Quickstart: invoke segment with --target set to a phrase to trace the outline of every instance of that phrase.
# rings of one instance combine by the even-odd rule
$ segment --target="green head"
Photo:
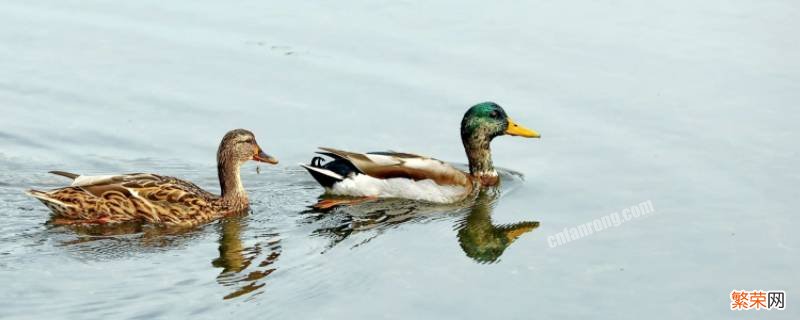
[[[471,107],[464,115],[461,126],[461,131],[462,139],[466,140],[471,137],[476,136],[489,140],[505,134],[532,138],[539,138],[540,136],[537,132],[523,127],[511,120],[503,108],[494,102],[484,102]]]
[[[519,125],[510,118],[502,107],[493,102],[484,102],[471,107],[465,114],[462,120],[461,127],[461,132],[462,140],[470,162],[470,169],[472,174],[496,174],[491,162],[490,147],[490,142],[496,137],[504,135],[520,136],[530,138],[540,138],[539,133]]]

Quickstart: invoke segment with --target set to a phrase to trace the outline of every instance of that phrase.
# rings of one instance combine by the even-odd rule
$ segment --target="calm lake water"
[[[306,1],[301,4],[271,1],[190,1],[0,0],[0,288],[0,319],[42,319],[267,318],[278,319],[550,319],[554,318],[651,319],[796,319],[800,316],[799,239],[795,205],[800,195],[799,151],[800,43],[796,39],[800,6],[796,1],[581,1]],[[542,140],[501,137],[493,142],[494,163],[503,169],[503,189],[483,194],[476,203],[443,207],[389,200],[321,215],[308,210],[323,190],[295,164],[309,161],[317,145],[364,151],[391,149],[425,154],[456,163],[466,162],[457,130],[462,114],[472,104],[488,100],[499,102],[515,120],[542,133]],[[277,167],[245,165],[242,176],[252,202],[252,212],[188,230],[67,228],[47,226],[48,209],[22,191],[63,187],[67,180],[45,173],[53,169],[97,175],[141,171],[178,176],[216,192],[215,151],[224,132],[241,127],[253,130],[264,150],[282,160]],[[650,200],[656,212],[552,249],[556,234]],[[786,290],[787,311],[730,312],[731,290]]]

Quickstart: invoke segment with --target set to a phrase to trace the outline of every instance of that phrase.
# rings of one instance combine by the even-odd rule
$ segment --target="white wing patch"
[[[398,165],[402,163],[398,158],[391,156],[375,154],[362,154],[365,156],[373,163],[378,166],[389,166]]]
[[[449,165],[439,160],[427,158],[411,158],[404,161],[403,166],[406,167],[434,172],[441,173],[456,173],[460,174],[461,172]]]
[[[73,187],[78,187],[98,184],[103,182],[110,181],[114,178],[119,176],[117,175],[99,175],[95,176],[80,176],[74,179],[71,185]]]
[[[440,203],[452,203],[461,200],[466,196],[467,189],[462,186],[458,186],[454,185],[446,186],[439,185],[430,179],[417,181],[403,178],[379,179],[363,174],[357,174],[347,179],[337,183],[332,188],[327,190],[330,194],[363,197],[401,198],[419,200]]]

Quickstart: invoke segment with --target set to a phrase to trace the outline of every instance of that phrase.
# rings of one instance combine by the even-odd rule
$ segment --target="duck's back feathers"
[[[346,160],[362,173],[378,179],[405,178],[417,181],[430,179],[440,185],[465,185],[470,183],[469,178],[465,173],[442,161],[432,158],[408,153],[388,152],[355,153],[329,148],[320,148],[328,154],[333,154],[337,159]]]
[[[334,159],[323,165],[321,157],[314,158],[310,165],[303,165],[320,184],[333,194],[354,196],[397,197],[439,202],[453,202],[462,198],[472,190],[472,182],[467,174],[440,160],[408,153],[385,152],[356,153],[330,148],[319,148],[324,151],[318,153]]]
[[[67,223],[103,223],[137,221],[160,224],[180,225],[195,224],[207,221],[218,215],[216,206],[219,198],[191,183],[171,177],[148,174],[128,174],[111,176],[76,176],[71,186],[46,192],[31,190],[27,194],[40,200],[54,212],[54,219]]]

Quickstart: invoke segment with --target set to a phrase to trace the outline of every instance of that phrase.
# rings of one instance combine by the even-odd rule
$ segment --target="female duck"
[[[462,200],[477,187],[492,186],[499,184],[499,177],[493,166],[490,148],[490,143],[496,136],[509,135],[536,138],[541,137],[538,133],[519,125],[509,118],[503,108],[492,102],[486,102],[471,107],[464,116],[461,125],[461,137],[469,163],[469,173],[463,172],[439,160],[407,153],[387,152],[356,153],[321,147],[321,154],[335,159],[323,164],[322,157],[315,157],[309,165],[302,165],[325,188],[327,193],[335,195],[374,198],[378,197],[414,199],[440,203],[450,203]],[[316,207],[324,208],[355,202],[352,200],[323,200]]]
[[[273,164],[277,164],[277,160],[262,151],[251,132],[243,129],[237,129],[227,133],[222,140],[217,153],[218,173],[222,194],[218,196],[205,191],[193,183],[166,176],[142,173],[108,176],[82,176],[70,173],[56,171],[52,173],[73,179],[71,186],[46,192],[34,190],[27,191],[29,195],[38,199],[53,211],[53,224],[102,224],[126,222],[138,222],[155,224],[192,226],[247,209],[249,205],[248,199],[240,178],[240,166],[250,160]]]

